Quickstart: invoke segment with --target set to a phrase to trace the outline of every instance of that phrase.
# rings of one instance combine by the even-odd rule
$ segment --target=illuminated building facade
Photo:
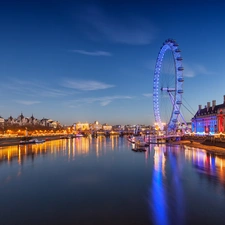
[[[105,124],[102,125],[102,129],[105,131],[111,131],[112,130],[112,126],[105,123]]]
[[[90,124],[90,129],[96,131],[101,130],[102,129],[102,125],[97,121],[96,121],[92,124]]]
[[[74,123],[74,125],[73,125],[76,131],[82,131],[89,130],[90,129],[89,124],[90,123],[85,122],[87,123],[83,123],[79,122],[78,123]]]
[[[223,103],[219,105],[216,105],[216,101],[214,99],[212,102],[212,107],[208,101],[207,104],[203,109],[200,104],[199,108],[195,115],[192,119],[192,132],[199,133],[212,133],[210,134],[224,132],[225,130],[225,123],[224,119],[225,115],[225,94],[224,96]]]

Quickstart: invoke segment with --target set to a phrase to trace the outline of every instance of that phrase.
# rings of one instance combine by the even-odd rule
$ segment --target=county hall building
[[[225,94],[223,97],[223,103],[218,105],[216,105],[216,100],[212,100],[212,106],[208,101],[207,104],[203,109],[201,105],[200,104],[198,110],[195,115],[192,119],[192,132],[199,133],[205,133],[207,134],[212,133],[210,134],[225,132],[225,123],[224,119],[225,115]]]

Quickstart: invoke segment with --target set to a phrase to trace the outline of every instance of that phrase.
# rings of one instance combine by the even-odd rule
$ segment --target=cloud
[[[184,77],[188,77],[191,78],[196,76],[196,71],[194,71],[193,67],[189,67],[188,65],[184,64],[184,68],[183,75]]]
[[[144,94],[142,95],[149,98],[152,97],[153,94],[151,93],[146,93]]]
[[[63,83],[64,88],[65,87],[79,90],[86,91],[90,91],[97,90],[106,89],[114,87],[114,85],[111,85],[96,81],[86,80],[68,80]]]
[[[89,25],[90,29],[88,29],[88,34],[91,39],[106,39],[111,42],[127,44],[134,45],[146,45],[151,43],[156,37],[158,30],[147,20],[137,16],[133,15],[127,15],[122,17],[114,16],[110,16],[110,14],[103,11],[97,7],[89,7],[87,11],[81,15],[82,19]]]
[[[195,64],[194,66],[197,73],[204,75],[213,75],[216,73],[209,71],[208,68],[207,70],[205,66],[204,68],[204,66],[199,64]]]
[[[204,66],[200,64],[183,64],[184,66],[184,71],[183,73],[184,77],[194,77],[198,75],[214,75],[215,73],[210,71]]]
[[[104,96],[106,97],[90,98],[83,98],[71,101],[72,102],[69,102],[70,107],[74,107],[72,108],[79,106],[79,108],[81,104],[92,104],[96,102],[98,102],[101,106],[105,106],[116,100],[128,99],[132,99],[134,97],[128,96]]]
[[[188,63],[182,62],[183,68],[184,66],[183,76],[186,77],[191,78],[200,75],[215,75],[215,73],[211,71],[208,70],[204,65],[195,63]],[[163,63],[161,70],[161,74],[168,74],[173,75],[175,74],[173,66],[174,65],[173,58],[171,57],[164,57],[163,60],[162,65]],[[144,63],[144,67],[148,69],[149,70],[153,71],[155,70],[156,60],[148,60],[148,61]]]
[[[5,91],[10,91],[11,94],[18,95],[25,95],[34,96],[49,97],[56,98],[66,96],[73,93],[64,90],[60,90],[55,88],[52,88],[41,82],[36,80],[24,80],[13,78],[14,79],[9,79],[8,82],[4,82],[4,85],[0,84],[0,87],[1,91],[7,90]]]
[[[107,101],[103,101],[99,104],[102,106],[105,106],[111,103],[113,101],[109,100],[105,100]]]
[[[40,92],[40,96],[47,97],[51,97],[55,98],[60,97],[64,97],[69,95],[73,93],[65,92],[67,91],[58,90],[49,88],[47,89],[43,89],[41,93]]]
[[[73,52],[85,55],[94,56],[112,56],[112,54],[108,52],[102,51],[97,51],[91,52],[84,50],[71,50],[71,52]]]
[[[194,77],[198,75],[212,75],[216,74],[210,71],[204,66],[200,64],[192,64],[182,63],[183,67],[184,67],[183,76],[186,77],[190,78]],[[166,73],[171,75],[175,73],[172,72],[172,67],[168,64],[170,63],[166,61],[162,63],[164,64],[161,73]],[[153,71],[155,70],[155,66],[156,62],[155,60],[149,60],[146,64],[145,62],[145,67],[150,70]],[[172,63],[174,62],[169,62]]]
[[[34,101],[20,100],[16,100],[14,101],[20,104],[27,105],[32,105],[42,103],[39,101]]]

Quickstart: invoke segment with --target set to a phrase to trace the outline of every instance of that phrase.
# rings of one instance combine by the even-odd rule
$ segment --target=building
[[[11,116],[9,118],[5,120],[5,123],[7,124],[14,125],[12,124],[17,124],[17,120],[15,119]]]
[[[22,113],[17,117],[16,122],[16,123],[20,125],[20,126],[23,125],[27,124],[28,122],[27,117],[26,119]]]
[[[48,126],[52,128],[56,128],[60,126],[60,123],[57,121],[53,121],[52,119],[48,119],[47,122]]]
[[[113,125],[112,128],[113,131],[118,131],[119,132],[124,130],[124,126],[120,125]]]
[[[5,121],[3,117],[0,116],[0,134],[1,132],[4,133],[4,125]]]
[[[32,116],[28,119],[28,123],[34,125],[38,124],[39,122],[39,120],[35,118],[34,117],[32,113]]]
[[[57,128],[57,127],[61,126],[59,122],[57,121],[52,121],[54,120],[44,118],[40,120],[34,117],[32,113],[32,116],[30,118],[26,117],[21,113],[17,118],[13,118],[11,115],[8,119],[5,120],[5,124],[8,125],[28,126],[33,125],[39,125],[47,127]]]
[[[0,116],[0,124],[4,124],[5,121],[3,117]]]
[[[97,131],[102,129],[102,125],[97,121],[96,121],[92,124],[90,124],[90,129],[94,131]]]
[[[224,119],[225,115],[225,95],[224,95],[222,104],[216,105],[216,100],[212,100],[212,107],[209,101],[207,104],[203,109],[201,105],[200,104],[198,110],[195,115],[192,119],[192,132],[206,134],[212,133],[210,134],[225,132],[225,123]]]
[[[112,126],[105,123],[105,124],[102,125],[102,129],[105,131],[111,131],[112,130]]]
[[[83,131],[91,129],[89,127],[89,123],[85,122],[87,123],[83,123],[79,122],[78,123],[74,123],[73,125],[75,130],[78,131]]]

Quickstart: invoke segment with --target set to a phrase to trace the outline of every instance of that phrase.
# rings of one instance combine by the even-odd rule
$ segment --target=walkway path
[[[178,141],[173,144],[185,145],[191,147],[203,149],[207,151],[208,152],[219,155],[224,155],[225,157],[225,147],[218,147],[216,146],[203,144],[202,142],[198,141],[182,140],[180,141]]]

